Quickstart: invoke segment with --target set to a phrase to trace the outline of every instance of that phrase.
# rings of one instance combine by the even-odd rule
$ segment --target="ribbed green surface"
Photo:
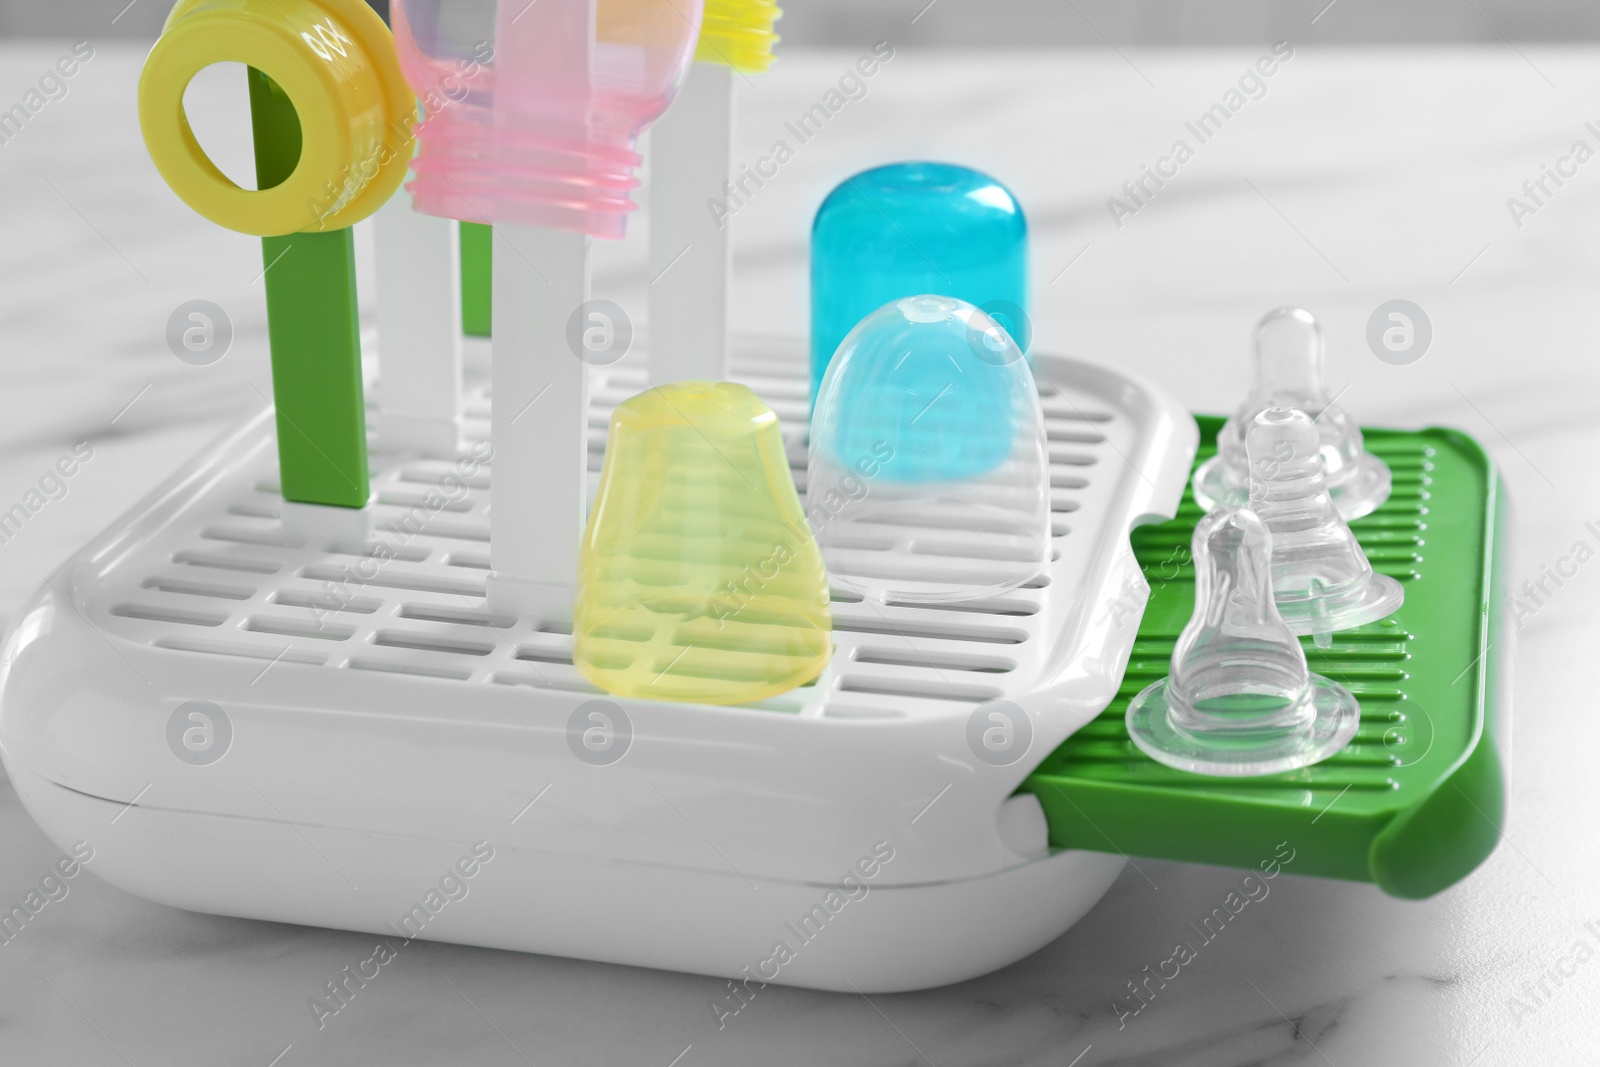
[[[1311,669],[1346,685],[1361,701],[1361,725],[1354,743],[1322,764],[1285,774],[1245,779],[1211,778],[1170,769],[1149,759],[1129,741],[1124,718],[1130,698],[1167,674],[1173,645],[1192,612],[1194,587],[1188,547],[1199,511],[1188,494],[1175,521],[1135,531],[1132,542],[1152,591],[1122,688],[1111,706],[1052,753],[1022,787],[1038,795],[1050,822],[1052,845],[1247,867],[1271,856],[1278,841],[1295,847],[1294,872],[1376,882],[1397,896],[1428,896],[1465,876],[1491,852],[1498,838],[1504,798],[1489,706],[1497,654],[1490,628],[1498,504],[1494,469],[1477,443],[1453,430],[1411,432],[1368,431],[1367,446],[1393,470],[1394,490],[1382,509],[1352,526],[1375,568],[1403,582],[1407,598],[1402,610],[1385,620],[1336,635],[1326,651],[1303,639]],[[1211,456],[1220,419],[1200,419],[1204,441],[1198,462]]]

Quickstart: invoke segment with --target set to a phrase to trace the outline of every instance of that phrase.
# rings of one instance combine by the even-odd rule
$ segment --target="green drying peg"
[[[460,225],[461,299],[463,333],[469,336],[486,337],[491,335],[492,312],[492,228],[485,224],[462,221]]]
[[[262,242],[282,494],[287,501],[364,508],[370,496],[364,399],[352,229],[346,227],[322,232],[300,232],[262,238]],[[258,189],[269,189],[287,179],[299,161],[302,130],[295,109],[283,90],[261,71],[250,68],[249,83]]]
[[[387,203],[404,180],[412,154],[416,101],[400,70],[392,36],[377,12],[362,0],[272,0],[267,4],[177,0],[139,78],[139,125],[152,162],[175,194],[197,213],[220,226],[262,238],[282,492],[287,501],[361,509],[370,498],[352,227]],[[247,190],[230,181],[207,157],[185,118],[184,94],[199,70],[229,58],[247,65],[258,188]]]

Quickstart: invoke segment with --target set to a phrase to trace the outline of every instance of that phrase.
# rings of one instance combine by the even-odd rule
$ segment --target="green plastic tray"
[[[1326,651],[1303,639],[1310,668],[1347,686],[1361,702],[1361,725],[1353,744],[1322,764],[1261,778],[1227,779],[1190,774],[1155,763],[1131,744],[1124,717],[1130,698],[1168,673],[1171,650],[1192,612],[1194,584],[1188,549],[1199,511],[1188,492],[1175,521],[1135,530],[1132,543],[1152,591],[1122,687],[1111,706],[1050,754],[1020,788],[1038,796],[1048,818],[1052,846],[1253,868],[1287,840],[1295,850],[1294,873],[1372,882],[1398,898],[1428,897],[1464,878],[1492,852],[1501,834],[1505,798],[1500,753],[1494,738],[1502,646],[1496,560],[1501,534],[1500,488],[1492,462],[1475,440],[1455,430],[1430,429],[1419,432],[1366,430],[1367,447],[1386,461],[1393,472],[1393,495],[1378,511],[1351,525],[1374,567],[1404,583],[1406,604],[1387,620],[1336,634]],[[1200,417],[1202,444],[1197,463],[1213,455],[1220,418]]]

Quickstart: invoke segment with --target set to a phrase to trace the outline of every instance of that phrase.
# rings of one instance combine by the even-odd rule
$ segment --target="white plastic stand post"
[[[458,223],[414,211],[409,193],[402,187],[373,218],[379,297],[380,418],[377,423],[379,442],[386,449],[454,457],[459,447],[462,362]]]
[[[675,103],[652,128],[650,268],[650,380],[655,384],[694,379],[723,380],[727,377],[727,311],[731,245],[728,219],[719,220],[710,207],[711,200],[726,202],[732,163],[732,95],[734,70],[720,64],[694,63]]]
[[[370,540],[372,535],[372,507],[354,508],[280,500],[277,504],[283,528],[289,539],[289,543],[297,545],[339,543],[347,545],[360,545]]]
[[[589,237],[572,232],[500,223],[495,225],[493,250],[492,435],[494,446],[491,487],[489,608],[493,613],[535,617],[544,622],[570,625],[586,499],[587,455],[588,365],[568,346],[568,322],[589,298]]]

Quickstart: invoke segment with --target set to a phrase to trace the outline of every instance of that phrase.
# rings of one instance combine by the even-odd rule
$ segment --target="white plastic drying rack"
[[[57,571],[20,618],[6,648],[0,703],[0,755],[27,809],[57,843],[91,842],[94,874],[139,896],[196,911],[437,940],[837,990],[892,991],[936,986],[989,972],[1046,945],[1085,913],[1120,873],[1121,855],[1050,850],[1038,800],[1012,791],[1046,754],[1110,703],[1124,673],[1147,590],[1127,539],[1131,527],[1175,514],[1198,442],[1194,421],[1166,395],[1127,374],[1087,360],[1041,355],[1034,362],[1048,424],[1055,539],[1049,570],[1008,595],[943,607],[874,605],[835,595],[833,663],[815,684],[747,707],[718,707],[605,698],[574,670],[564,627],[486,615],[490,466],[414,534],[400,532],[461,458],[373,452],[368,530],[323,533],[280,518],[271,414],[265,411],[200,455]],[[732,373],[777,410],[803,491],[807,367],[800,342],[735,337]],[[577,707],[603,697],[626,711],[633,733],[624,757],[603,767],[576,757],[567,725]],[[232,732],[224,756],[205,766],[177,759],[167,737],[175,708],[195,699],[223,708]],[[974,709],[996,699],[1024,709],[1032,739],[1015,762],[999,767],[977,758],[967,738]],[[647,384],[634,357],[596,374],[590,423],[591,477],[598,472],[610,408]],[[475,841],[494,848],[462,897],[401,926]],[[381,540],[396,554],[334,604],[324,582],[344,579]],[[469,390],[464,432],[469,443],[488,437],[488,394],[483,386]],[[907,528],[896,553],[937,552],[940,531]],[[839,880],[853,870],[868,889],[840,897]]]

